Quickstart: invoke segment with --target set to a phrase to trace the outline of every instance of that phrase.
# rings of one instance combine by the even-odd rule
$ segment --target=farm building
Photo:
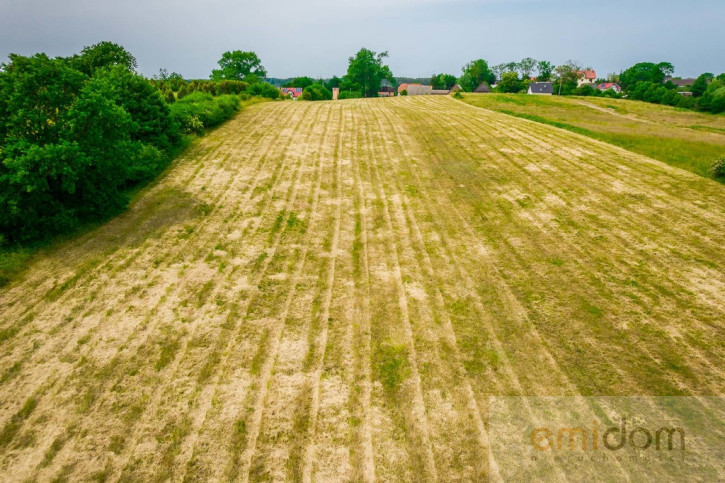
[[[482,83],[472,92],[477,93],[490,93],[491,91],[490,87],[485,83]]]
[[[587,84],[593,84],[597,78],[595,70],[581,70],[576,72],[578,76],[577,83],[577,87]]]
[[[665,82],[671,82],[677,86],[680,87],[684,87],[693,85],[696,80],[697,79],[691,78],[673,78],[669,77],[665,79]]]
[[[548,82],[536,82],[530,84],[528,90],[527,94],[540,95],[553,95],[553,87],[552,83]]]
[[[617,93],[620,93],[622,90],[620,86],[616,83],[602,83],[596,86],[598,89],[603,91],[608,90],[612,90]]]
[[[415,84],[403,83],[399,85],[397,89],[399,95],[402,95],[402,92],[405,91],[407,92],[409,86],[414,85],[412,86],[419,85],[421,84]]]
[[[281,89],[282,93],[284,96],[288,96],[294,99],[296,99],[302,94],[303,90],[303,88],[295,87],[282,87]]]
[[[378,97],[394,97],[396,92],[395,88],[391,86],[381,86],[379,89],[378,93]]]
[[[462,88],[459,84],[455,84],[450,90],[451,93],[455,92],[459,92],[463,90]]]
[[[433,89],[431,85],[409,84],[407,90],[409,96],[428,95],[432,94]]]

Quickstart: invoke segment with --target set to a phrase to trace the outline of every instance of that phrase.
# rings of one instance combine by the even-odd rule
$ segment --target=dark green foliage
[[[340,100],[349,99],[362,98],[363,96],[362,92],[360,91],[349,90],[343,91],[341,90],[338,96],[339,101]],[[408,91],[404,91],[406,96]]]
[[[228,51],[223,54],[221,59],[218,61],[219,69],[213,69],[211,76],[211,80],[238,80],[253,84],[259,82],[265,78],[267,74],[258,56],[253,52],[238,51]]]
[[[669,62],[662,62],[657,64],[649,62],[644,62],[636,64],[620,74],[620,85],[626,90],[641,82],[648,82],[661,85],[664,81],[665,77],[674,73],[674,67]]]
[[[201,133],[204,129],[216,126],[233,116],[238,109],[239,105],[239,97],[231,95],[224,95],[215,97],[208,93],[199,92],[195,92],[180,99],[170,107],[172,119],[177,122],[184,133]]]
[[[501,79],[496,88],[496,92],[509,93],[516,93],[520,91],[526,87],[523,81],[519,79],[517,72],[507,72],[503,74]]]
[[[102,41],[92,46],[86,47],[83,49],[80,55],[76,55],[68,59],[72,67],[90,76],[98,69],[113,67],[121,67],[131,72],[135,72],[137,67],[137,62],[134,56],[132,55],[120,45],[107,41]]]
[[[71,230],[83,222],[104,217],[117,212],[126,205],[125,190],[133,183],[155,176],[169,162],[167,153],[179,140],[169,109],[160,92],[131,70],[136,66],[132,56],[116,44],[100,43],[69,59],[51,59],[43,54],[27,57],[12,55],[0,75],[0,234],[11,243],[32,241]]]
[[[332,94],[324,85],[320,84],[314,84],[304,88],[302,95],[302,99],[307,100],[313,101],[324,100],[332,100]]]
[[[701,110],[716,113],[720,113],[725,112],[725,74],[721,74],[710,83],[701,97],[697,99],[697,105]]]
[[[280,98],[280,90],[276,87],[270,84],[266,83],[257,83],[249,86],[247,91],[250,95],[263,97],[271,99],[276,99]]]
[[[381,80],[387,80],[392,83],[395,83],[395,79],[389,67],[382,62],[388,56],[387,52],[378,53],[362,47],[354,56],[349,58],[349,64],[347,74],[341,86],[341,90],[361,91],[364,97],[372,97],[376,96],[381,84]]]
[[[292,87],[305,88],[310,86],[316,83],[315,79],[305,76],[300,77],[296,77],[283,84],[283,87]]]
[[[482,83],[484,82],[490,85],[496,82],[496,77],[485,60],[479,59],[470,62],[463,67],[463,76],[459,79],[459,83],[465,92],[471,92]]]
[[[437,75],[432,76],[430,82],[433,89],[440,90],[449,90],[456,84],[457,80],[456,76],[449,74],[444,74],[442,73]]]

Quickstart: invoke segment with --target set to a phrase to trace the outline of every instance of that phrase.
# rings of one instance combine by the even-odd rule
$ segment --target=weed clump
[[[714,178],[721,178],[725,177],[725,156],[722,156],[715,160],[715,161],[709,170]]]

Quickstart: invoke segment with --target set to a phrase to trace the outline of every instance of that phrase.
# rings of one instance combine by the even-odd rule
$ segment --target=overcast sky
[[[0,56],[5,63],[8,53],[27,55],[42,51],[52,56],[67,56],[103,39],[121,44],[137,57],[140,72],[151,76],[162,67],[190,78],[207,78],[222,52],[229,50],[251,50],[257,52],[272,77],[303,75],[322,77],[345,74],[348,57],[362,46],[391,53],[388,62],[395,76],[425,76],[440,72],[459,74],[463,63],[481,57],[494,64],[516,60],[528,56],[560,63],[571,58],[594,68],[601,77],[641,61],[672,61],[679,77],[695,76],[703,72],[725,72],[725,0],[597,0],[367,0],[356,2],[325,0],[292,1],[284,0],[0,0]]]

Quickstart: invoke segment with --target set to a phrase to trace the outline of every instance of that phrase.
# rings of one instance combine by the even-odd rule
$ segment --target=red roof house
[[[578,76],[578,86],[585,84],[590,84],[594,83],[597,78],[596,72],[593,70],[581,70],[576,72]]]
[[[293,99],[297,99],[302,93],[303,92],[303,88],[293,87],[283,87],[281,88],[283,96],[289,96],[293,98]]]

